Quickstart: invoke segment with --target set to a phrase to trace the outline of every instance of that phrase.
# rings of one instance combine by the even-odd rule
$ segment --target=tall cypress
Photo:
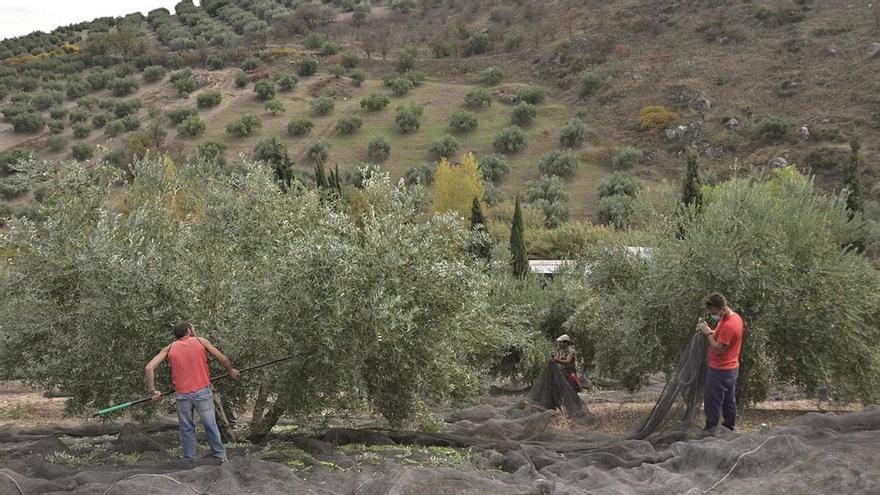
[[[850,147],[851,153],[846,175],[844,187],[848,192],[846,203],[848,212],[851,219],[864,212],[864,199],[862,195],[861,174],[861,166],[859,154],[860,148],[860,141],[855,138],[850,141]],[[849,246],[860,252],[864,252],[865,246],[864,229],[860,229],[858,237]]]
[[[699,175],[698,152],[693,146],[687,148],[686,156],[687,166],[686,175],[684,181],[682,195],[682,202],[685,207],[695,206],[698,212],[702,207],[702,198],[701,183]]]
[[[486,232],[485,221],[479,200],[475,196],[472,203],[471,220],[470,229],[476,233],[482,233]],[[489,261],[491,257],[491,242],[484,238],[477,241],[474,241],[470,247],[470,252],[475,256],[483,259]]]
[[[512,221],[510,239],[511,267],[513,275],[518,278],[523,278],[529,273],[529,267],[524,239],[524,230],[522,214],[519,197],[518,195],[515,202],[514,213]]]

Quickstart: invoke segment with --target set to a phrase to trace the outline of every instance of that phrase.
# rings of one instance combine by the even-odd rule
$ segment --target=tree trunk
[[[213,400],[214,404],[216,421],[221,435],[221,439],[224,443],[231,442],[238,442],[237,438],[228,419],[225,409],[223,405],[221,395],[215,391],[213,395]]]
[[[278,420],[284,412],[285,408],[276,402],[271,407],[266,415],[262,417],[259,422],[252,420],[247,438],[253,443],[258,443],[262,441],[276,424]]]
[[[258,392],[255,403],[252,418],[252,424],[259,423],[262,419],[265,412],[268,397],[268,393],[264,387],[260,385]]]

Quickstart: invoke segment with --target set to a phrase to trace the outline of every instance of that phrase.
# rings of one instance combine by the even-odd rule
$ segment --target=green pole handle
[[[132,402],[128,402],[116,405],[103,409],[99,410],[97,413],[98,416],[107,414],[129,407],[134,403]]]

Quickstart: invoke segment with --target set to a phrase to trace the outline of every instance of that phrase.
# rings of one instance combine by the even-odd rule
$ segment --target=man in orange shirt
[[[175,391],[183,458],[184,462],[195,462],[197,458],[197,445],[195,433],[194,411],[198,411],[201,421],[204,425],[213,456],[222,463],[228,460],[216,421],[207,357],[207,352],[215,357],[227,370],[231,378],[235,379],[239,378],[239,371],[232,367],[231,361],[206,339],[196,336],[194,327],[189,321],[178,321],[174,327],[175,341],[161,350],[145,367],[146,379],[149,391],[155,401],[161,397],[161,392],[155,389],[154,376],[154,369],[167,358],[170,364],[172,381]]]
[[[705,391],[704,406],[707,430],[714,431],[719,422],[719,416],[723,415],[723,426],[733,431],[736,423],[736,385],[740,360],[740,354],[744,333],[744,326],[742,317],[730,309],[724,296],[718,293],[712,293],[706,297],[705,304],[710,316],[717,324],[713,330],[706,322],[701,320],[696,329],[707,337],[708,368]]]

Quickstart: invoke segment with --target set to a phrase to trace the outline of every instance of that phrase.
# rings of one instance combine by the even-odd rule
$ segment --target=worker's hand
[[[229,371],[229,375],[232,379],[236,380],[240,377],[240,373],[239,370],[233,368]]]
[[[153,390],[151,393],[151,398],[153,402],[160,400],[162,396],[162,394],[161,392],[157,390]]]
[[[708,335],[712,333],[712,330],[705,321],[701,321],[697,326],[697,331],[701,332],[704,335]]]

